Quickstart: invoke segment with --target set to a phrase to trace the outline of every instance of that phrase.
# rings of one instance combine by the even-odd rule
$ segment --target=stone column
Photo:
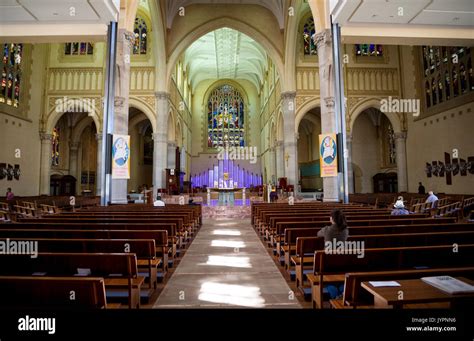
[[[40,176],[40,195],[50,195],[50,174],[51,164],[52,142],[52,134],[40,133],[41,147],[41,153]]]
[[[354,193],[354,177],[352,161],[352,134],[347,133],[346,136],[346,151],[348,171],[348,183],[349,193]]]
[[[160,188],[166,188],[166,170],[168,162],[168,137],[167,139],[168,130],[169,100],[170,96],[169,92],[155,92],[156,102],[157,122],[156,126],[158,130],[153,134],[154,146],[153,173],[153,183],[155,194],[156,196],[156,190]]]
[[[80,143],[78,142],[70,142],[69,145],[69,175],[70,175],[74,176],[79,182],[78,175],[78,152]]]
[[[123,29],[119,29],[117,37],[116,73],[115,78],[114,120],[114,134],[119,134],[128,135],[129,111],[129,99],[130,57],[134,38],[134,34]],[[127,203],[127,179],[112,179],[112,185],[111,202],[125,204]]]
[[[278,182],[278,178],[284,177],[284,171],[285,167],[284,154],[283,141],[276,141],[275,144],[275,148],[276,168],[276,172],[277,180]]]
[[[296,104],[295,102],[296,92],[284,92],[281,94],[282,102],[282,107],[284,123],[284,160],[285,174],[289,185],[293,185],[296,192],[298,184],[297,171],[297,145],[295,129],[295,109]]]
[[[406,145],[406,140],[407,134],[404,130],[403,132],[399,132],[395,133],[396,153],[396,157],[398,181],[398,192],[408,192],[407,166]]]
[[[333,63],[332,42],[331,29],[327,29],[319,33],[315,34],[314,39],[318,49],[319,69],[320,94],[321,102],[321,129],[322,133],[337,133],[337,121],[335,109],[334,84],[334,78],[335,80]],[[337,177],[327,177],[323,178],[324,201],[339,201],[339,176]]]
[[[176,146],[177,146],[176,142],[172,141],[168,141],[167,144],[167,154],[168,152],[167,159],[167,168],[173,169],[176,168]]]
[[[97,143],[97,166],[96,177],[95,182],[96,180],[96,186],[95,190],[96,196],[101,196],[101,191],[102,175],[100,170],[101,170],[103,160],[102,159],[102,140],[103,136],[102,133],[97,133],[95,136]]]

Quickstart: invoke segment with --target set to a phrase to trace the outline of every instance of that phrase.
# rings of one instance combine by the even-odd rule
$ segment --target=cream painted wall
[[[0,162],[7,163],[12,165],[19,164],[21,172],[20,180],[7,181],[6,179],[0,180],[0,196],[5,195],[6,189],[10,186],[16,195],[25,196],[38,195],[39,189],[40,153],[39,120],[41,112],[43,98],[44,72],[46,65],[45,57],[47,48],[47,44],[36,44],[32,46],[32,53],[31,80],[29,111],[26,118],[21,118],[12,116],[0,111]],[[15,158],[15,149],[19,149],[21,153],[21,158]]]
[[[380,166],[381,162],[379,148],[379,142],[377,139],[377,135],[376,128],[367,114],[363,113],[357,119],[354,125],[353,135],[352,158],[354,164],[363,171],[361,175],[356,172],[354,181],[355,183],[355,191],[358,193],[373,193],[373,182],[372,177],[380,171]]]

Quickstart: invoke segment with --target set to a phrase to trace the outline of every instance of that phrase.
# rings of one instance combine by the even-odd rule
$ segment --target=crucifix
[[[288,167],[288,161],[290,157],[288,153],[289,152],[285,153],[286,166]]]

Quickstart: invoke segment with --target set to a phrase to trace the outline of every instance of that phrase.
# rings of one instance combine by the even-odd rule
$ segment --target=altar
[[[208,188],[207,191],[208,201],[207,199],[208,205],[211,205],[211,194],[216,193],[218,194],[218,206],[234,206],[236,197],[236,193],[242,200],[242,205],[245,205],[246,195],[245,188],[223,188],[217,187],[215,188]]]

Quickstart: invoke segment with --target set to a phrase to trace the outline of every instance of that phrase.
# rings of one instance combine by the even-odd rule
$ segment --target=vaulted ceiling
[[[213,5],[217,4],[240,5],[246,4],[255,5],[259,5],[264,7],[270,10],[276,18],[278,22],[281,29],[285,28],[284,27],[284,23],[286,11],[285,8],[285,0],[168,0],[166,10],[167,8],[167,22],[168,28],[171,28],[172,24],[174,18],[179,12],[180,7],[184,7],[195,4],[209,4]]]
[[[203,36],[192,44],[185,52],[184,62],[193,91],[201,81],[209,79],[215,80],[220,79],[244,79],[253,83],[258,89],[263,79],[265,71],[267,67],[267,54],[258,43],[244,34],[233,29],[227,28],[221,28]]]

